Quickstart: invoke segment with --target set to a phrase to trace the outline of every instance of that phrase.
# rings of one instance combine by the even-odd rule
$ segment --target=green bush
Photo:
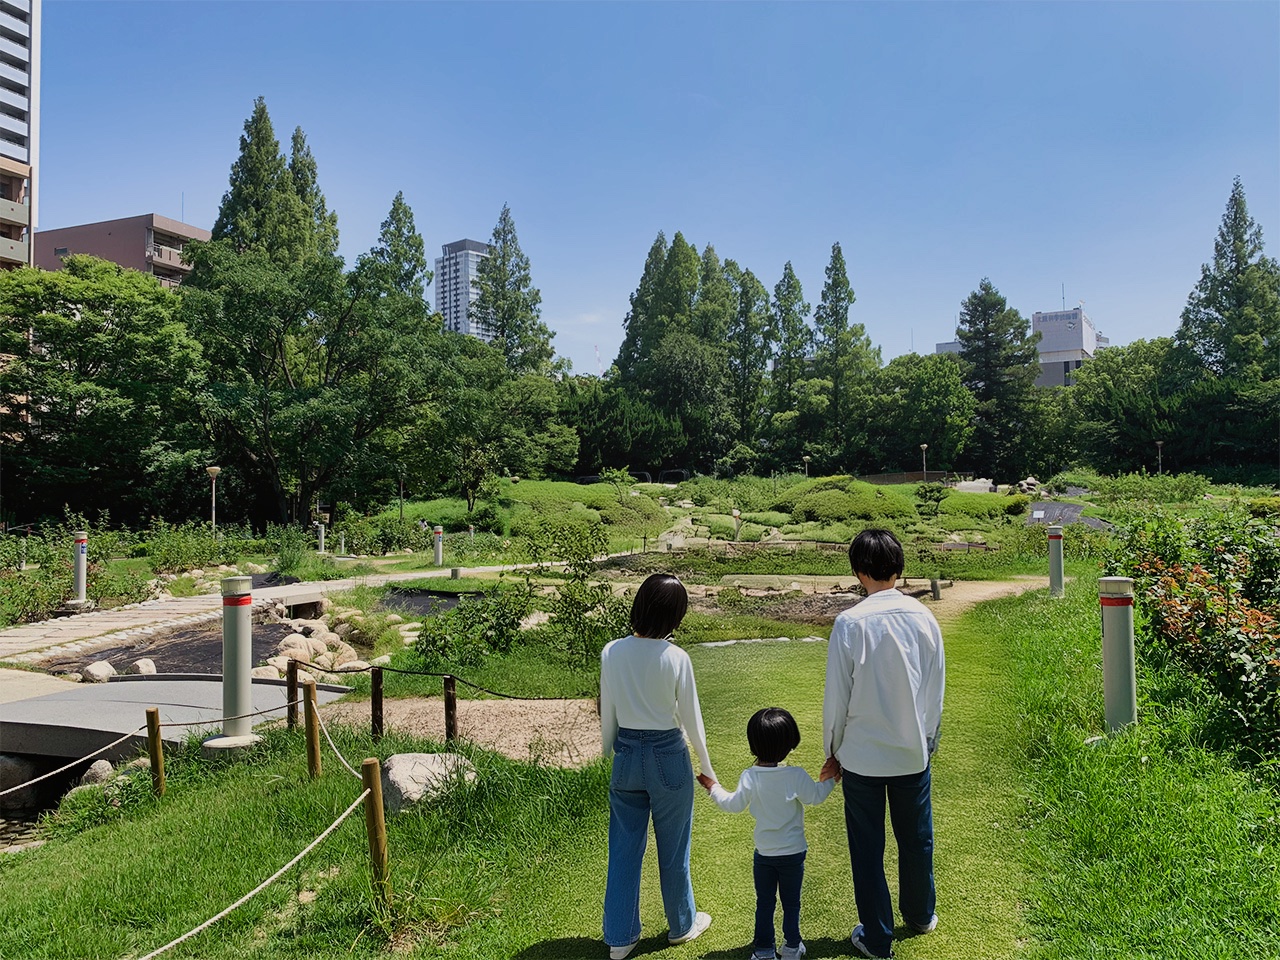
[[[1248,509],[1251,515],[1255,517],[1280,517],[1280,496],[1254,498],[1249,502]]]
[[[847,492],[853,478],[847,476],[840,476],[806,479],[802,479],[779,489],[779,493],[773,497],[768,506],[768,510],[794,514],[800,501],[812,494],[830,490]]]
[[[815,522],[825,524],[844,522],[855,516],[858,508],[858,501],[845,490],[833,489],[826,489],[807,494],[797,502],[792,514],[793,519],[797,522]]]
[[[1089,467],[1078,467],[1057,473],[1043,484],[1044,488],[1051,492],[1059,494],[1065,494],[1068,487],[1082,488],[1089,491],[1097,491],[1106,478]]]
[[[1005,498],[1004,513],[1010,516],[1019,516],[1027,512],[1028,505],[1031,501],[1030,496],[1023,494],[1014,494]]]
[[[1144,473],[1132,473],[1111,478],[1101,478],[1097,490],[1102,498],[1109,501],[1126,500],[1150,501],[1157,503],[1188,503],[1202,499],[1209,492],[1210,482],[1208,478],[1194,473],[1149,475]]]
[[[761,511],[757,512],[743,513],[741,517],[744,521],[760,525],[764,527],[775,527],[780,528],[792,522],[791,515],[776,511]]]
[[[455,608],[426,618],[414,648],[426,663],[440,667],[451,666],[473,667],[482,664],[490,655],[508,653],[518,640],[520,622],[532,610],[532,595],[525,585],[498,584],[480,596],[462,597]]]
[[[1010,500],[1018,500],[1020,494],[1013,497],[1000,494],[956,491],[940,502],[938,511],[942,515],[959,515],[984,519],[993,519],[1006,515]],[[1021,503],[1024,510],[1028,500],[1023,495]]]

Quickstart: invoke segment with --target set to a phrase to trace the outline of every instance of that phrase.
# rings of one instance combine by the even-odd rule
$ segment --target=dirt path
[[[601,756],[599,721],[594,700],[493,700],[460,700],[458,704],[459,736],[472,742],[490,748],[516,760],[529,760],[561,766],[582,766]],[[1048,586],[1048,577],[1026,576],[1007,581],[977,581],[957,582],[943,590],[941,601],[926,601],[941,622],[952,621],[977,603]],[[392,699],[384,702],[384,725],[387,730],[444,741],[443,700],[437,697]],[[367,701],[333,703],[321,709],[325,718],[364,728],[369,722],[369,705]]]

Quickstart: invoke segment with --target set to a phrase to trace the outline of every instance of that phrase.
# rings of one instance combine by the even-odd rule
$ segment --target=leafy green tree
[[[561,407],[567,422],[573,426],[581,439],[580,455],[577,472],[581,474],[598,474],[603,468],[619,465],[649,471],[673,461],[679,451],[685,449],[687,441],[680,422],[634,394],[621,383],[591,377],[563,379]]]
[[[1030,425],[1032,392],[1039,372],[1037,347],[1040,334],[1030,334],[1028,321],[1012,308],[988,279],[984,278],[977,289],[963,301],[957,335],[961,345],[963,380],[978,402],[974,417],[974,432],[966,450],[965,460],[978,472],[1006,478],[1025,471],[1029,468],[1022,448]]]
[[[425,286],[431,282],[433,275],[427,266],[424,241],[416,228],[413,212],[400,191],[396,194],[387,217],[381,224],[379,240],[368,256],[387,273],[384,281],[391,291],[411,298],[425,307]]]
[[[867,436],[867,453],[855,462],[867,471],[882,472],[913,471],[921,461],[920,443],[928,443],[928,459],[931,470],[943,470],[953,468],[973,432],[973,417],[976,407],[975,397],[962,383],[960,366],[951,354],[907,354],[896,358],[870,376],[864,419]]]
[[[4,514],[30,519],[61,513],[65,504],[82,513],[110,510],[118,519],[137,520],[160,508],[191,508],[191,494],[204,498],[199,476],[207,463],[194,400],[205,364],[199,347],[176,317],[179,297],[147,275],[92,257],[72,254],[57,273],[22,268],[0,275],[0,404],[0,443],[4,443]]]
[[[259,249],[267,252],[278,263],[288,263],[314,249],[313,210],[309,210],[299,196],[277,139],[263,98],[258,97],[240,140],[240,154],[232,166],[228,191],[224,194],[212,234],[213,240],[226,240],[237,250]],[[299,156],[299,175],[305,181],[305,159]]]
[[[660,231],[650,248],[637,289],[630,295],[630,308],[623,322],[624,336],[615,365],[622,383],[635,383],[644,379],[644,365],[660,340],[663,332],[660,317],[658,290],[662,280],[669,248],[664,233]]]
[[[707,243],[702,254],[699,281],[692,312],[691,332],[706,344],[723,345],[735,310],[735,299],[729,275],[712,246]]]
[[[472,316],[493,334],[495,344],[501,349],[510,369],[517,374],[542,371],[547,368],[553,355],[551,330],[539,320],[541,296],[539,290],[532,286],[529,260],[520,247],[509,205],[504,205],[491,237],[489,255],[480,261],[475,282],[479,297],[471,305]]]
[[[1079,452],[1086,462],[1103,473],[1128,473],[1149,467],[1158,439],[1185,454],[1185,448],[1172,442],[1177,431],[1184,385],[1174,374],[1174,342],[1168,337],[1102,349],[1076,372],[1075,383],[1068,389]]]
[[[305,241],[305,252],[329,255],[336,254],[338,247],[338,233],[337,214],[328,210],[325,198],[318,184],[318,168],[301,127],[297,127],[293,133],[290,158],[288,166],[291,184],[310,222]]]
[[[773,348],[773,329],[769,312],[769,297],[767,289],[750,270],[742,270],[731,260],[726,262],[726,270],[735,296],[736,306],[727,331],[730,403],[738,439],[749,447],[754,444],[762,425],[761,420],[764,408],[764,387]]]
[[[778,342],[778,354],[773,380],[773,408],[775,413],[784,413],[795,408],[798,382],[805,376],[813,343],[813,332],[807,322],[811,306],[804,301],[802,287],[790,261],[786,262],[782,279],[774,287],[773,308],[774,339]]]
[[[1215,241],[1213,261],[1203,266],[1201,277],[1188,299],[1175,340],[1180,351],[1191,356],[1201,369],[1217,376],[1253,381],[1280,377],[1276,359],[1280,351],[1280,267],[1274,259],[1264,256],[1261,227],[1249,216],[1242,184],[1237,176]]]
[[[816,371],[832,383],[827,435],[834,452],[842,463],[851,463],[857,454],[855,438],[866,434],[860,425],[866,420],[855,415],[856,397],[866,381],[881,365],[880,350],[873,346],[862,324],[850,323],[849,312],[856,298],[849,279],[839,242],[833,244],[820,303],[814,315],[816,331]]]

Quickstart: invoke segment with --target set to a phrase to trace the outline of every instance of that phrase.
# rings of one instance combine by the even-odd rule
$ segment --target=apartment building
[[[482,242],[465,239],[443,245],[443,256],[435,260],[435,309],[444,317],[443,330],[474,336],[486,342],[492,341],[493,333],[487,325],[471,316],[470,305],[479,297],[474,282],[477,276],[480,262],[489,255],[489,246]]]
[[[178,286],[191,268],[182,262],[182,252],[187,242],[194,240],[208,241],[211,236],[210,231],[156,214],[145,215],[40,231],[35,234],[35,264],[42,269],[57,270],[62,268],[62,258],[70,254],[90,254],[155,276],[163,286]]]
[[[32,265],[31,233],[37,221],[37,193],[39,150],[40,53],[41,0],[0,0],[0,270]]]
[[[1040,373],[1036,381],[1037,386],[1048,387],[1073,385],[1075,378],[1075,372],[1101,349],[1109,345],[1109,340],[1098,331],[1080,305],[1072,309],[1048,312],[1035,312],[1032,318],[1031,333],[1040,333],[1041,339],[1037,345]],[[958,340],[936,343],[935,353],[961,354],[962,346]]]

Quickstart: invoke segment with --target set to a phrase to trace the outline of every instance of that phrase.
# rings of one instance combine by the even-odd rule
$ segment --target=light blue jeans
[[[647,843],[649,818],[652,811],[662,897],[671,937],[681,937],[693,927],[696,911],[690,876],[690,855],[694,781],[690,757],[681,729],[658,731],[621,728],[616,736],[610,791],[609,849],[603,924],[604,941],[610,946],[626,946],[639,939],[641,932],[639,905],[642,861]]]

